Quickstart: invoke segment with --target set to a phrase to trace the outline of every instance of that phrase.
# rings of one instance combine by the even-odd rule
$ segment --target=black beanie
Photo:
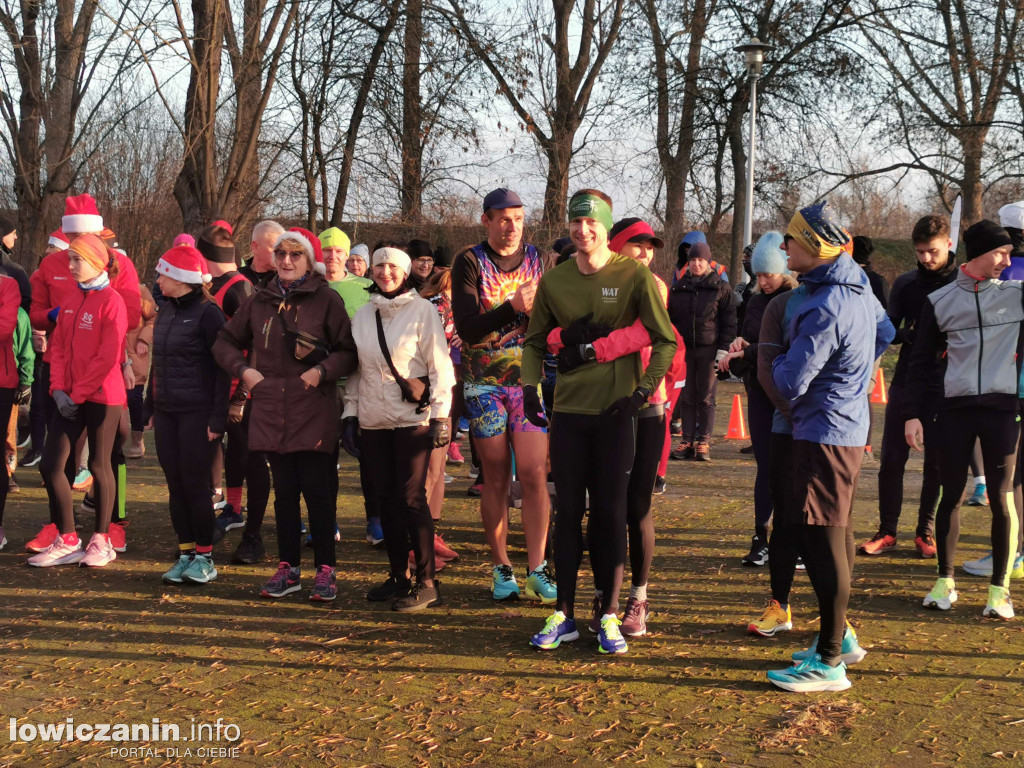
[[[853,258],[855,262],[862,265],[866,265],[870,263],[870,257],[874,252],[874,248],[873,241],[868,236],[857,236],[853,238]]]
[[[419,239],[414,239],[409,241],[406,249],[407,253],[412,261],[421,258],[434,258],[433,249],[428,241]]]
[[[966,257],[968,261],[1005,246],[1012,247],[1013,242],[1008,232],[996,223],[990,220],[983,219],[970,226],[963,234],[966,250]]]
[[[5,215],[0,214],[0,238],[5,237],[17,229],[15,220]]]

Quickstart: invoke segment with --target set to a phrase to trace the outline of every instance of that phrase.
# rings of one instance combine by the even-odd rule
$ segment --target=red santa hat
[[[78,196],[74,196],[66,198],[66,206],[65,213],[62,219],[62,231],[79,234],[86,233],[100,233],[104,228],[103,220],[98,211],[95,200],[91,195],[83,194]]]
[[[70,243],[68,238],[60,228],[49,235],[48,244],[50,246],[56,247],[62,250],[67,250]]]
[[[157,273],[189,285],[199,285],[208,282],[212,279],[207,270],[207,264],[201,253],[196,248],[186,245],[172,246],[159,260],[156,269]]]
[[[314,269],[322,275],[326,274],[326,268],[324,264],[320,240],[311,231],[298,227],[293,227],[280,235],[277,240],[274,247],[277,248],[281,242],[287,239],[291,239],[300,243],[312,261]]]

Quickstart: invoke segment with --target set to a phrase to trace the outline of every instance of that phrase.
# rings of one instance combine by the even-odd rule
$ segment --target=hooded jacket
[[[689,350],[699,346],[713,346],[726,351],[736,335],[736,310],[734,304],[734,295],[728,283],[723,281],[713,270],[699,277],[687,272],[671,289],[668,305],[669,317]]]
[[[352,332],[358,354],[358,368],[348,379],[345,395],[345,417],[358,417],[361,429],[392,429],[423,426],[433,419],[446,419],[450,412],[455,375],[442,326],[436,308],[413,289],[390,299],[379,293],[371,294],[369,302],[357,311],[352,321]],[[387,347],[393,363],[400,376],[407,379],[428,376],[430,385],[430,406],[422,413],[416,413],[416,404],[405,401],[380,348],[376,319],[379,310]]]
[[[247,367],[255,368],[265,378],[250,391],[252,409],[249,430],[249,449],[256,451],[287,453],[306,451],[333,452],[337,446],[338,404],[336,381],[354,371],[357,362],[350,321],[341,298],[319,273],[309,273],[307,279],[283,295],[274,277],[260,285],[250,300],[245,302],[221,330],[213,349],[217,364],[238,379]],[[307,333],[326,345],[329,354],[320,364],[325,373],[317,387],[308,389],[300,376],[315,366],[296,358],[294,333]]]
[[[865,272],[848,255],[842,254],[834,261],[815,268],[798,278],[808,294],[793,314],[789,330],[790,348],[773,359],[772,377],[780,396],[790,400],[794,439],[839,446],[865,446],[869,428],[868,395],[873,364],[895,336],[892,324],[872,292]]]
[[[950,257],[946,264],[939,270],[933,271],[920,266],[897,277],[892,286],[887,312],[897,333],[893,343],[901,346],[891,383],[892,385],[905,386],[908,378],[911,357],[917,332],[917,326],[923,307],[931,293],[956,279],[957,265],[954,257]]]
[[[13,389],[19,387],[19,368],[15,353],[14,335],[18,325],[18,316],[21,298],[17,282],[12,278],[3,275],[0,279],[0,359],[0,388]]]

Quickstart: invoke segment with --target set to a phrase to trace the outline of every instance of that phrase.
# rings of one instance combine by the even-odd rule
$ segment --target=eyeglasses
[[[282,260],[289,257],[292,261],[297,261],[306,256],[305,251],[288,251],[281,249],[275,249],[273,253],[276,259]]]
[[[414,260],[416,263],[422,265],[432,265],[436,262],[433,258],[427,257],[420,257]]]

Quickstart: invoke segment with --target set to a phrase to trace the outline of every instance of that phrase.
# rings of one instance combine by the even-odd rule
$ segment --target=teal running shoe
[[[548,617],[542,630],[531,638],[530,643],[533,647],[544,650],[557,649],[562,642],[571,642],[577,640],[579,636],[574,619],[567,618],[563,612],[557,611]]]
[[[859,644],[856,633],[852,626],[847,621],[841,648],[841,658],[844,664],[850,665],[860,662],[868,654]],[[792,659],[799,663],[817,656],[817,645],[820,636],[816,635],[813,642],[807,650],[792,653]]]
[[[981,483],[979,484],[975,484],[973,491],[967,502],[967,506],[986,506],[989,504],[989,500],[987,492],[987,487],[985,483]]]
[[[180,584],[183,582],[183,574],[191,563],[193,554],[181,554],[178,559],[170,569],[162,575],[162,580],[167,583]]]
[[[778,687],[791,692],[840,691],[850,688],[852,684],[846,676],[846,664],[842,662],[834,668],[821,662],[821,656],[815,653],[812,657],[804,660],[787,669],[767,671],[766,675],[769,682]]]
[[[526,595],[533,599],[540,600],[545,605],[553,604],[557,598],[557,588],[546,559],[540,566],[528,575],[525,585]]]
[[[1010,578],[1016,579],[1020,579],[1024,578],[1024,556],[1018,553],[1014,561],[1013,566],[1010,572]]]
[[[492,596],[495,601],[514,601],[519,599],[520,595],[520,590],[511,566],[502,564],[493,567]]]
[[[628,647],[620,629],[621,621],[614,615],[610,614],[602,617],[600,623],[600,629],[598,636],[599,652],[603,654],[624,654],[628,651]]]
[[[187,568],[182,574],[182,580],[190,582],[200,584],[206,583],[215,580],[218,575],[213,563],[212,558],[208,555],[200,554],[196,554]]]

